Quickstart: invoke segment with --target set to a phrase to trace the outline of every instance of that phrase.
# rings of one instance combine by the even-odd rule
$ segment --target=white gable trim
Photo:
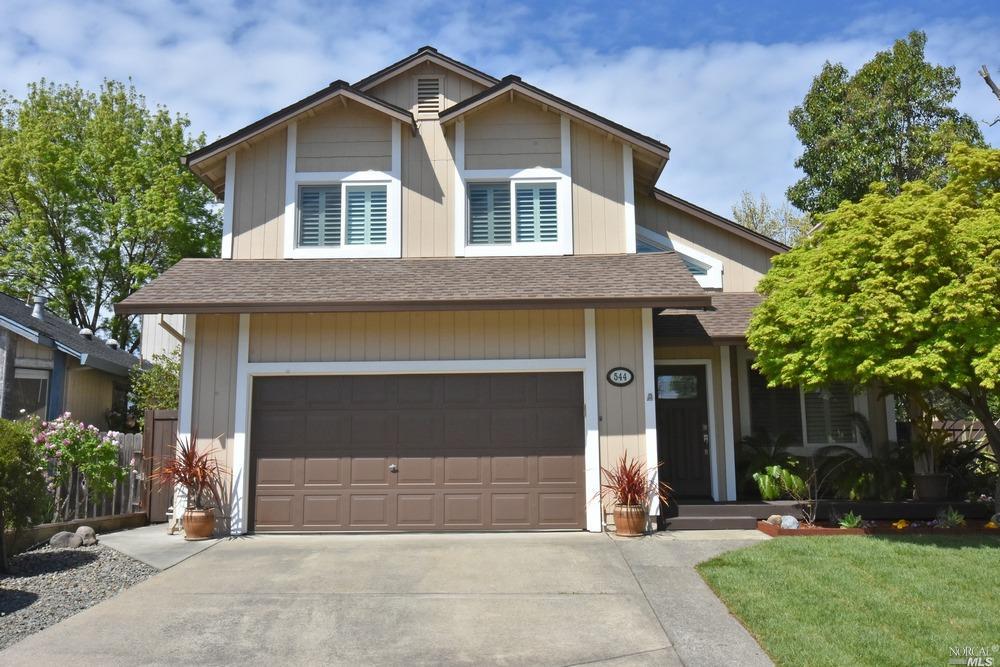
[[[459,67],[432,53],[427,53],[407,63],[388,70],[376,79],[369,81],[358,87],[359,90],[367,91],[420,65],[429,62],[476,82],[486,87],[490,87],[497,84],[497,79],[484,77],[464,68]]]
[[[694,276],[701,287],[712,289],[723,289],[723,264],[720,259],[713,257],[682,242],[676,241],[645,227],[635,225],[636,235],[638,239],[667,250],[673,250],[691,261],[702,266],[707,270],[707,274]]]

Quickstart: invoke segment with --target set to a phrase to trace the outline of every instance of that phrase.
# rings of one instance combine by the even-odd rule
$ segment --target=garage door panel
[[[257,463],[257,481],[258,485],[270,486],[293,486],[295,483],[294,466],[295,468],[294,459],[290,458],[258,458]]]
[[[342,471],[344,461],[340,458],[330,458],[304,457],[304,466],[303,483],[308,486],[313,485],[342,486],[346,481]]]
[[[333,530],[344,527],[342,495],[323,494],[325,495],[307,495],[303,497],[303,519],[302,524],[304,528]]]
[[[498,529],[583,528],[585,519],[584,442],[581,377],[579,373],[527,374],[266,378],[255,381],[250,446],[254,462],[254,526],[259,531],[469,530]],[[289,395],[301,397],[301,402],[286,400]]]
[[[385,494],[350,494],[349,522],[351,527],[360,528],[390,528],[390,511],[389,496]]]

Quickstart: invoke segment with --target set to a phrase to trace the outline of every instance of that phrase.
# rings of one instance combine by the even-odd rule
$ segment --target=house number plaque
[[[610,384],[617,387],[625,387],[632,383],[634,379],[634,373],[629,369],[622,367],[616,367],[608,371],[607,375],[607,379]]]

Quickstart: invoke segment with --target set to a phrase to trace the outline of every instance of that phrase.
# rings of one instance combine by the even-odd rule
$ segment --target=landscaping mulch
[[[110,548],[98,545],[73,549],[57,548],[47,546],[20,554],[11,558],[11,575],[0,574],[0,650],[26,637],[117,594],[123,590],[155,574],[157,570]]]
[[[773,537],[783,536],[870,535],[912,535],[916,534],[945,536],[952,535],[989,535],[1000,536],[1000,530],[993,528],[986,528],[984,521],[971,521],[964,527],[945,528],[922,525],[911,525],[902,529],[896,528],[889,522],[869,522],[865,527],[845,529],[835,525],[802,525],[797,529],[787,529],[770,524],[765,521],[757,521],[758,530]]]

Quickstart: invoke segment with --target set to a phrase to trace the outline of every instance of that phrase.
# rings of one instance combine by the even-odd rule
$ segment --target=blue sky
[[[963,84],[955,105],[978,120],[1000,116],[1000,105],[975,72],[983,62],[1000,75],[1000,5],[996,2],[700,2],[448,2],[391,0],[326,3],[301,0],[121,3],[80,0],[0,0],[0,87],[21,96],[26,83],[42,77],[94,86],[103,78],[131,78],[148,99],[190,116],[193,128],[215,139],[340,78],[354,81],[427,44],[498,76],[510,73],[668,143],[674,151],[659,186],[725,215],[744,189],[780,202],[786,189],[798,176],[793,164],[800,148],[787,121],[788,110],[799,102],[825,60],[839,61],[854,69],[914,28],[928,32],[928,56],[934,62],[956,66]],[[983,131],[994,146],[1000,146],[1000,125]]]

